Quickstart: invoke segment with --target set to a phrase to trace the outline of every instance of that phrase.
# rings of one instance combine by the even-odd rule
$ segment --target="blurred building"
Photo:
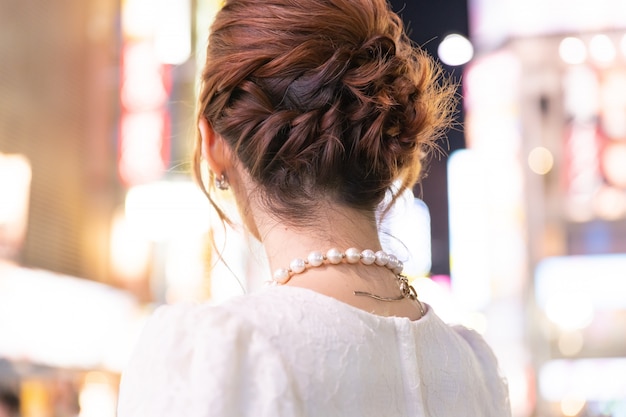
[[[112,2],[99,0],[56,2],[24,2],[8,0],[0,3],[0,206],[0,359],[10,364],[11,372],[0,372],[0,384],[7,382],[18,389],[22,398],[22,413],[25,417],[70,416],[115,416],[115,400],[120,373],[143,321],[158,293],[150,281],[151,270],[159,268],[150,264],[149,252],[159,250],[156,246],[123,234],[120,218],[129,189],[136,184],[168,179],[188,170],[188,166],[179,167],[191,145],[188,125],[192,112],[194,64],[186,51],[187,65],[174,65],[151,59],[135,41],[151,35],[129,33],[122,26],[128,22],[127,8],[148,16],[156,10],[150,2]],[[184,13],[186,38],[192,42],[191,2],[159,2]],[[142,155],[133,154],[144,166],[130,166],[125,159],[144,139]],[[142,91],[125,89],[130,71],[147,70],[142,78],[129,80]],[[126,246],[111,245],[115,239],[122,239]]]
[[[530,2],[476,0],[470,2],[470,35],[477,54],[465,70],[465,89],[467,149],[451,155],[449,164],[452,285],[468,310],[486,314],[486,335],[495,348],[510,381],[514,415],[563,416],[626,416],[626,379],[622,376],[626,357],[625,295],[626,262],[626,191],[624,180],[626,134],[624,97],[626,92],[626,4],[619,1],[585,2],[544,1]]]

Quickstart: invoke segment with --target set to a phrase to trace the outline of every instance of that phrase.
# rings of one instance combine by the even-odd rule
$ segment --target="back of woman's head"
[[[227,0],[212,26],[200,94],[199,117],[204,117],[231,146],[242,165],[257,184],[258,193],[267,207],[286,220],[300,220],[323,200],[336,202],[356,209],[373,211],[395,181],[400,180],[403,188],[412,185],[418,179],[421,167],[420,161],[449,122],[453,88],[439,77],[439,69],[425,53],[412,45],[404,33],[401,20],[390,10],[386,0]]]

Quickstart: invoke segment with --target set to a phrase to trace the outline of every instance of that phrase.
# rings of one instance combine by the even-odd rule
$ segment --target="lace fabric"
[[[250,295],[240,297],[218,306],[186,304],[159,308],[148,322],[122,379],[117,417],[164,416],[207,417],[245,416],[370,417],[393,416],[464,417],[468,416],[509,417],[510,413],[506,384],[499,374],[495,357],[480,335],[463,327],[451,327],[442,322],[431,309],[417,322],[406,318],[377,316],[309,290],[290,287],[275,287]]]

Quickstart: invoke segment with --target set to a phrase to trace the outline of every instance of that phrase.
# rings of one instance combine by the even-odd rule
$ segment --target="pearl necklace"
[[[367,292],[359,291],[353,291],[356,296],[367,296],[382,301],[399,301],[405,298],[413,300],[417,300],[417,294],[414,288],[410,285],[406,276],[402,275],[403,267],[403,263],[392,254],[388,254],[381,250],[376,252],[372,250],[368,249],[361,251],[355,248],[349,248],[344,253],[335,248],[331,248],[325,254],[320,251],[316,251],[310,252],[306,259],[296,258],[291,261],[288,269],[282,268],[275,270],[272,278],[274,283],[280,285],[286,284],[294,275],[305,272],[307,269],[321,266],[325,264],[336,265],[344,261],[350,264],[360,263],[368,266],[373,265],[384,266],[395,274],[401,292],[401,296],[392,298],[379,296]],[[420,309],[423,313],[422,307],[420,302]]]

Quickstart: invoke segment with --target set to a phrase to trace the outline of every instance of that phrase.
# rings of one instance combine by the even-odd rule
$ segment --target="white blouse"
[[[399,417],[403,416],[454,417],[510,417],[507,387],[499,373],[495,357],[480,335],[463,327],[451,327],[443,323],[429,307],[426,316],[415,322],[406,318],[377,316],[311,290],[283,286],[269,288],[254,294],[236,298],[219,306],[186,304],[159,308],[148,322],[121,381],[118,417],[224,417],[228,416],[271,417],[291,416],[322,417]]]

